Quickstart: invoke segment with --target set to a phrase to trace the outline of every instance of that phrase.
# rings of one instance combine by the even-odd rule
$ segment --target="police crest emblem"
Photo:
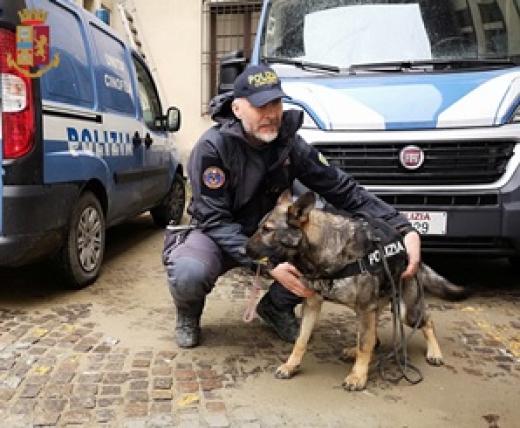
[[[44,25],[47,18],[47,11],[36,9],[25,9],[19,12],[20,21],[22,25],[18,25],[16,29],[16,59],[9,54],[7,56],[7,62],[9,66],[15,69],[25,76],[31,78],[38,78],[51,69],[57,67],[60,61],[59,55],[56,53],[52,59],[50,57],[50,29],[48,25]],[[34,67],[41,67],[35,71],[30,70]]]

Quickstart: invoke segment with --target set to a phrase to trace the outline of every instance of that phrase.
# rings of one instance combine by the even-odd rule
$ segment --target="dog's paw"
[[[367,378],[366,376],[359,376],[352,373],[351,372],[344,380],[342,385],[345,390],[350,391],[360,391],[364,389],[365,389]]]
[[[355,360],[357,353],[357,347],[353,346],[355,347],[347,347],[343,349],[340,358],[343,361],[349,362]]]
[[[284,365],[279,366],[276,371],[275,373],[275,377],[279,379],[290,379],[298,370],[299,366],[292,367],[286,364],[282,364]]]
[[[426,356],[426,360],[430,365],[435,366],[440,366],[444,364],[444,362],[442,356]]]

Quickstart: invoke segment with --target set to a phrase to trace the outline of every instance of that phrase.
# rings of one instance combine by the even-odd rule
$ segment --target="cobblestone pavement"
[[[428,366],[424,359],[422,338],[418,335],[409,342],[410,360],[423,371],[424,381],[414,387],[402,381],[396,384],[382,380],[375,365],[371,371],[367,391],[348,394],[340,386],[349,364],[339,360],[341,349],[355,342],[355,317],[341,306],[326,305],[299,374],[289,381],[274,380],[273,371],[289,354],[291,346],[281,342],[257,319],[247,326],[240,320],[252,278],[237,269],[223,277],[208,300],[203,322],[203,344],[194,350],[182,350],[175,347],[173,334],[174,312],[166,289],[159,257],[162,236],[141,220],[131,226],[138,236],[128,239],[128,228],[113,231],[103,276],[95,285],[79,292],[65,292],[56,288],[53,276],[40,266],[26,272],[0,270],[0,427],[31,427],[35,426],[84,427],[275,427],[290,426],[323,427],[422,427],[455,426],[507,427],[518,426],[520,387],[520,288],[514,275],[505,278],[492,272],[494,264],[482,267],[490,272],[472,276],[473,262],[457,267],[447,266],[457,281],[477,284],[476,295],[463,302],[451,303],[429,298],[429,307],[437,326],[446,364],[439,368]],[[377,355],[389,352],[391,339],[390,311],[383,313],[380,329],[383,344]],[[499,291],[486,285],[500,281]],[[125,253],[120,252],[121,246],[130,247]]]

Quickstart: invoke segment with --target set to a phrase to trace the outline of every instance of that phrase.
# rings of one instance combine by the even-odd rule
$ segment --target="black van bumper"
[[[422,248],[425,253],[433,253],[475,254],[501,256],[520,256],[520,167],[513,175],[509,182],[501,188],[493,190],[464,190],[450,191],[402,192],[395,194],[384,192],[377,192],[380,197],[401,211],[445,212],[447,216],[447,226],[445,235],[422,235]]]
[[[52,185],[8,185],[3,187],[3,225],[0,237],[0,266],[13,267],[22,265],[49,255],[60,247],[63,241],[68,220],[70,216],[70,211],[79,195],[79,189],[77,185],[71,184],[56,184]]]

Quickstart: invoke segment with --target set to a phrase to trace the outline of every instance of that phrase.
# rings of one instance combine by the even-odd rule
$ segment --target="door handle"
[[[142,142],[142,140],[138,131],[136,131],[133,136],[132,141],[133,145],[136,146],[140,145]]]
[[[145,145],[147,149],[152,145],[153,141],[149,133],[147,133],[144,140]]]

